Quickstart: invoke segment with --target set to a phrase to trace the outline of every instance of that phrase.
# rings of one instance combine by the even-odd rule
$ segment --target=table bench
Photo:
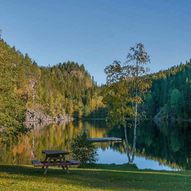
[[[37,160],[32,160],[32,165],[33,163],[34,167],[42,167],[43,169],[45,168],[44,174],[46,174],[49,166],[55,166],[62,167],[64,171],[65,169],[68,174],[69,170],[69,167],[73,166],[77,166],[81,163],[79,161],[73,160],[66,160],[65,155],[67,155],[70,153],[66,151],[54,150],[45,150],[41,152],[46,155],[45,159],[43,161]]]

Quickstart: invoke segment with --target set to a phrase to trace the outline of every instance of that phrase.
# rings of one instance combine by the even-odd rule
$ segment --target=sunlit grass
[[[117,166],[113,165],[109,166],[99,165],[93,167],[83,168],[84,169],[79,168],[71,169],[69,175],[60,169],[50,169],[47,174],[48,175],[43,175],[43,170],[34,168],[29,166],[18,166],[2,165],[0,168],[0,190],[5,191],[60,191],[65,190],[70,191],[81,190],[85,191],[90,190],[92,191],[97,190],[102,190],[106,191],[113,190],[124,191],[122,190],[137,191],[149,191],[153,190],[170,191],[174,190],[183,191],[191,191],[191,171],[179,172],[151,171],[144,171],[129,167],[123,166]]]

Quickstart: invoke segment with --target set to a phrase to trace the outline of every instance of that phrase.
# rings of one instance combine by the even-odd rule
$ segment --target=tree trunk
[[[135,154],[136,152],[136,145],[137,131],[137,121],[135,121],[134,128],[133,142],[133,147],[132,152],[131,163],[133,163]]]
[[[134,133],[133,146],[133,152],[136,152],[136,144],[137,130],[137,108],[138,106],[136,102],[135,107],[135,113],[134,126]]]
[[[138,114],[138,104],[136,99],[135,105],[135,110],[134,125],[134,133],[133,144],[132,157],[132,161],[133,163],[135,153],[136,151],[136,144],[137,132],[137,128]],[[139,75],[138,66],[138,62],[136,62],[136,72],[137,70],[136,75],[136,79]],[[137,98],[138,94],[137,85],[138,85],[136,82],[135,86],[136,85],[135,93],[135,97]]]
[[[128,163],[130,163],[131,162],[129,150],[129,146],[127,134],[127,128],[125,124],[124,128],[125,140],[125,144],[126,152],[128,159]]]

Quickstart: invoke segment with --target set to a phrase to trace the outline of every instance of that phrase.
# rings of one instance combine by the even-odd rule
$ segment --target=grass
[[[49,169],[47,175],[43,175],[43,170],[39,169],[29,166],[22,166],[0,165],[0,191],[57,191],[101,191],[110,191],[114,190],[121,191],[170,191],[191,191],[191,171],[173,172],[160,171],[142,170],[137,170],[135,166],[130,167],[127,165],[100,165],[90,166],[85,168],[81,168],[71,169],[69,175],[60,169]]]

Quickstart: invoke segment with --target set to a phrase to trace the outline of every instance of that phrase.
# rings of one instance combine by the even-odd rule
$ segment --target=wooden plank
[[[121,138],[113,137],[107,137],[103,138],[88,138],[89,141],[94,142],[120,142],[123,140]]]
[[[66,155],[70,153],[70,152],[62,150],[43,150],[42,153],[48,155],[57,155],[62,154]]]
[[[42,166],[40,167],[45,166],[45,167],[48,166],[61,166],[74,165],[78,165],[81,163],[79,161],[73,160],[68,161],[64,162],[52,162],[54,161],[50,162],[43,162],[36,160],[31,162],[33,163],[32,164],[35,166]]]
[[[41,161],[37,160],[32,160],[32,164],[35,166],[43,166],[43,163]]]
[[[72,160],[70,160],[65,162],[68,164],[71,165],[79,165],[80,163],[80,161]]]

